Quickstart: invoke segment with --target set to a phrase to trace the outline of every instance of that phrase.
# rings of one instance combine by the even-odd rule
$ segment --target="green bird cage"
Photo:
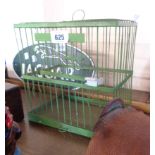
[[[88,137],[93,136],[93,128],[104,106],[110,101],[116,98],[122,98],[127,105],[131,103],[132,97],[132,85],[133,67],[135,44],[137,25],[135,21],[115,19],[98,19],[94,20],[83,20],[54,22],[48,22],[20,23],[14,25],[16,39],[19,52],[16,56],[13,63],[16,73],[21,77],[24,82],[25,92],[27,100],[28,110],[28,116],[29,120],[35,122],[62,130]]]

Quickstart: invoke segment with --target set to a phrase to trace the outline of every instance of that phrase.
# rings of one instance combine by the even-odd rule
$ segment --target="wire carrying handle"
[[[82,20],[84,20],[85,16],[85,11],[81,9],[78,9],[74,11],[72,15],[72,22],[74,19],[75,15],[78,15],[76,14],[81,12],[82,13],[81,16],[83,13]]]

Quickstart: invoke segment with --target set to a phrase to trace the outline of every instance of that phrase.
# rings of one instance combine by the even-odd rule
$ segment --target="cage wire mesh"
[[[14,25],[16,38],[19,52],[15,59],[14,64],[19,76],[21,76],[24,81],[25,88],[28,101],[29,113],[28,111],[29,120],[53,127],[88,137],[91,137],[93,133],[92,130],[95,123],[103,107],[109,101],[115,98],[122,98],[125,102],[127,104],[131,103],[132,96],[131,92],[132,86],[133,67],[135,43],[137,25],[134,21],[114,19],[103,19],[99,20],[85,20],[41,23],[22,23]]]

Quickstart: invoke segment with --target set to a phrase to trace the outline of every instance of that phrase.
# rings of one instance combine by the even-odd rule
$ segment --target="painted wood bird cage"
[[[40,23],[22,23],[14,25],[15,30],[15,34],[19,52],[16,56],[13,63],[16,73],[23,79],[26,92],[28,106],[29,110],[28,115],[30,121],[39,123],[73,133],[79,134],[87,137],[91,137],[93,133],[92,129],[103,107],[109,101],[115,98],[122,98],[126,104],[130,104],[132,97],[131,91],[132,87],[133,64],[134,58],[135,42],[137,25],[135,21],[112,19],[99,19],[97,20],[82,20],[72,21],[52,22],[48,23],[44,22]]]

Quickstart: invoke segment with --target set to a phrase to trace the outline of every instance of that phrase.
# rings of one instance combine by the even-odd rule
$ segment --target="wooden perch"
[[[145,112],[146,113],[150,113],[150,104],[148,104],[140,102],[133,101],[132,104],[133,107],[139,110],[141,110]]]

